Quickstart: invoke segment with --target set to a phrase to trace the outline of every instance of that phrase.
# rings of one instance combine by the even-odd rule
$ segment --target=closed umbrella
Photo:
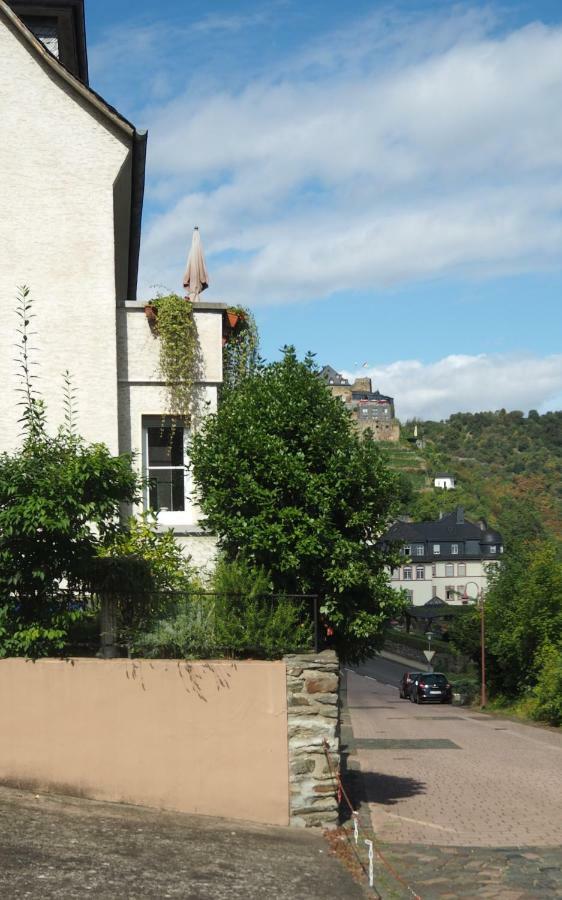
[[[183,284],[187,291],[187,297],[192,301],[197,300],[200,293],[208,287],[209,279],[199,232],[198,227],[194,227],[192,242],[188,258],[186,270],[183,281]]]

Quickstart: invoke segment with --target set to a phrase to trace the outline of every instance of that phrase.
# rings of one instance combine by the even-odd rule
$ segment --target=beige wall
[[[0,662],[0,782],[36,789],[208,815],[288,825],[288,771],[286,673],[284,662],[228,661],[194,662],[73,659],[68,661],[8,659]]]
[[[46,65],[33,55],[4,19],[0,18],[0,120],[3,126],[0,147],[0,381],[3,387],[0,449],[13,449],[19,439],[15,353],[17,320],[13,309],[17,285],[28,284],[35,299],[36,318],[34,322],[38,385],[48,405],[50,425],[56,427],[63,421],[62,372],[68,368],[73,375],[78,401],[78,428],[87,440],[104,440],[113,451],[117,451],[116,298],[116,255],[119,281],[123,283],[123,258],[128,246],[115,248],[115,231],[122,232],[128,243],[128,217],[123,210],[114,210],[114,184],[116,202],[128,208],[128,190],[123,184],[130,154],[130,142]]]

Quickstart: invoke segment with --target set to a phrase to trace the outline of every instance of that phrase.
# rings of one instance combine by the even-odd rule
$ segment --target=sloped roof
[[[59,43],[59,61],[73,74],[81,80],[84,84],[88,85],[88,68],[85,25],[84,0],[6,0],[6,2],[33,32],[32,23],[42,23],[56,19]]]
[[[414,523],[395,522],[384,536],[383,540],[419,542],[432,541],[438,542],[443,541],[458,541],[475,540],[481,543],[501,543],[502,538],[499,532],[488,529],[484,531],[477,525],[466,520],[459,523],[457,510],[437,520]]]

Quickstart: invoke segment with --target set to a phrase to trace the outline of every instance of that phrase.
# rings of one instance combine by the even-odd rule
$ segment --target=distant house
[[[366,377],[356,379],[352,384],[332,367],[327,365],[321,371],[320,375],[324,380],[334,396],[340,397],[352,415],[354,423],[358,430],[363,431],[368,429],[372,431],[374,440],[381,441],[398,441],[400,433],[399,424],[395,417],[394,399],[377,391],[373,391],[371,379]]]
[[[14,308],[17,285],[28,284],[34,301],[38,387],[47,404],[49,428],[53,431],[64,421],[62,372],[69,368],[77,398],[77,428],[86,440],[105,442],[112,452],[133,452],[138,467],[149,479],[142,506],[156,509],[160,525],[172,528],[195,561],[204,565],[213,550],[213,539],[203,534],[186,464],[188,422],[166,419],[166,389],[158,374],[158,343],[136,295],[145,170],[146,133],[141,132],[89,86],[83,0],[0,0],[0,210],[0,381],[2,385],[0,450],[13,451],[20,440],[17,364],[13,362],[18,323]],[[222,381],[222,341],[226,304],[199,302],[193,305],[201,358],[198,386],[202,414],[216,410],[218,389]],[[184,259],[178,261],[178,287],[183,269]]]
[[[413,606],[421,606],[436,598],[450,603],[459,604],[467,603],[477,598],[487,586],[487,567],[500,559],[503,553],[503,541],[500,533],[487,527],[485,522],[474,524],[465,519],[463,507],[457,507],[456,511],[437,520],[415,523],[398,521],[380,538],[383,544],[397,543],[400,547],[401,563],[391,574],[393,588],[406,590]]]
[[[443,473],[435,474],[434,481],[434,486],[443,489],[448,490],[452,490],[456,488],[456,481],[454,476],[450,474]]]

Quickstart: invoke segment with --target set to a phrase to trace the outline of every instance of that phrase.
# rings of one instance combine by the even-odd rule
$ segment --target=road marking
[[[453,833],[458,833],[456,829],[443,826],[432,823],[422,820],[418,820],[395,814],[388,812],[387,815],[391,817],[400,819],[407,822],[423,825],[424,827],[428,827],[437,829]]]

